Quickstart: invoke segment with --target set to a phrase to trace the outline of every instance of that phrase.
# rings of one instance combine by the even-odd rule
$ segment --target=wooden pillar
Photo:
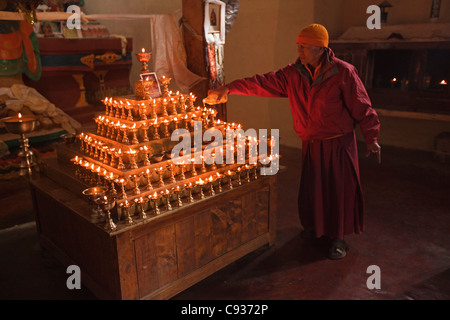
[[[208,78],[208,80],[203,81],[191,89],[192,92],[197,95],[199,99],[203,99],[206,96],[209,89],[209,76],[205,58],[205,49],[203,27],[204,11],[203,0],[182,0],[183,10],[183,34],[185,47],[187,55],[187,66],[189,70],[200,76]]]
[[[190,89],[198,98],[197,102],[201,104],[202,99],[206,97],[209,89],[210,89],[210,77],[205,55],[206,49],[203,26],[204,26],[204,5],[203,0],[182,0],[183,12],[183,33],[185,48],[187,56],[187,66],[189,70],[198,75],[208,79],[199,83]],[[218,113],[217,119],[220,119],[226,122],[226,104],[221,104],[216,106]]]

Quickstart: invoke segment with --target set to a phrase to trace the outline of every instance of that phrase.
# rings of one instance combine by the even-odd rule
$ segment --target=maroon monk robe
[[[360,233],[364,230],[364,206],[359,174],[358,155],[354,127],[359,124],[361,132],[367,144],[376,142],[379,134],[380,122],[355,68],[350,64],[336,58],[331,49],[327,48],[316,76],[313,80],[310,72],[298,61],[279,70],[234,81],[228,84],[229,94],[235,94],[268,97],[288,97],[293,118],[294,129],[303,142],[303,163],[301,184],[299,192],[299,215],[304,229],[314,230],[316,238],[325,235],[335,239],[343,239],[345,234]]]

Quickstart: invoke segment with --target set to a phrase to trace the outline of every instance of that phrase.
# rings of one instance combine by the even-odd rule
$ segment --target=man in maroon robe
[[[359,124],[363,136],[367,145],[366,155],[375,154],[381,164],[381,149],[377,141],[380,128],[379,118],[371,106],[371,102],[354,66],[337,58],[328,46],[328,32],[322,25],[312,24],[301,31],[297,39],[299,57],[297,61],[279,70],[234,81],[214,90],[210,90],[206,101],[211,104],[226,102],[228,94],[234,94],[269,97],[288,97],[293,118],[294,129],[303,142],[302,154],[303,166],[298,200],[299,216],[303,228],[302,237],[318,237],[326,236],[333,240],[327,256],[331,259],[340,259],[346,255],[347,245],[344,240],[345,235],[362,233],[364,229],[364,204],[360,181],[355,125]]]

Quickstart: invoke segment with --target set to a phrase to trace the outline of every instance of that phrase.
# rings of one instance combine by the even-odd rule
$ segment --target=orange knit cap
[[[317,24],[311,24],[300,31],[300,32],[297,38],[296,43],[304,43],[320,47],[328,47],[329,41],[329,35],[327,29],[323,25]]]

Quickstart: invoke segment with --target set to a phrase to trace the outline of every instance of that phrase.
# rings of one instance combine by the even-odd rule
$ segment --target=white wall
[[[235,23],[226,38],[225,51],[225,73],[227,82],[243,77],[251,76],[257,73],[263,73],[278,69],[294,62],[297,56],[295,40],[301,28],[313,22],[313,1],[283,0],[241,0],[239,13]],[[293,130],[292,117],[287,99],[237,96],[230,96],[227,105],[228,121],[241,123],[246,128],[280,129],[281,143],[293,147],[301,147],[301,141]]]

